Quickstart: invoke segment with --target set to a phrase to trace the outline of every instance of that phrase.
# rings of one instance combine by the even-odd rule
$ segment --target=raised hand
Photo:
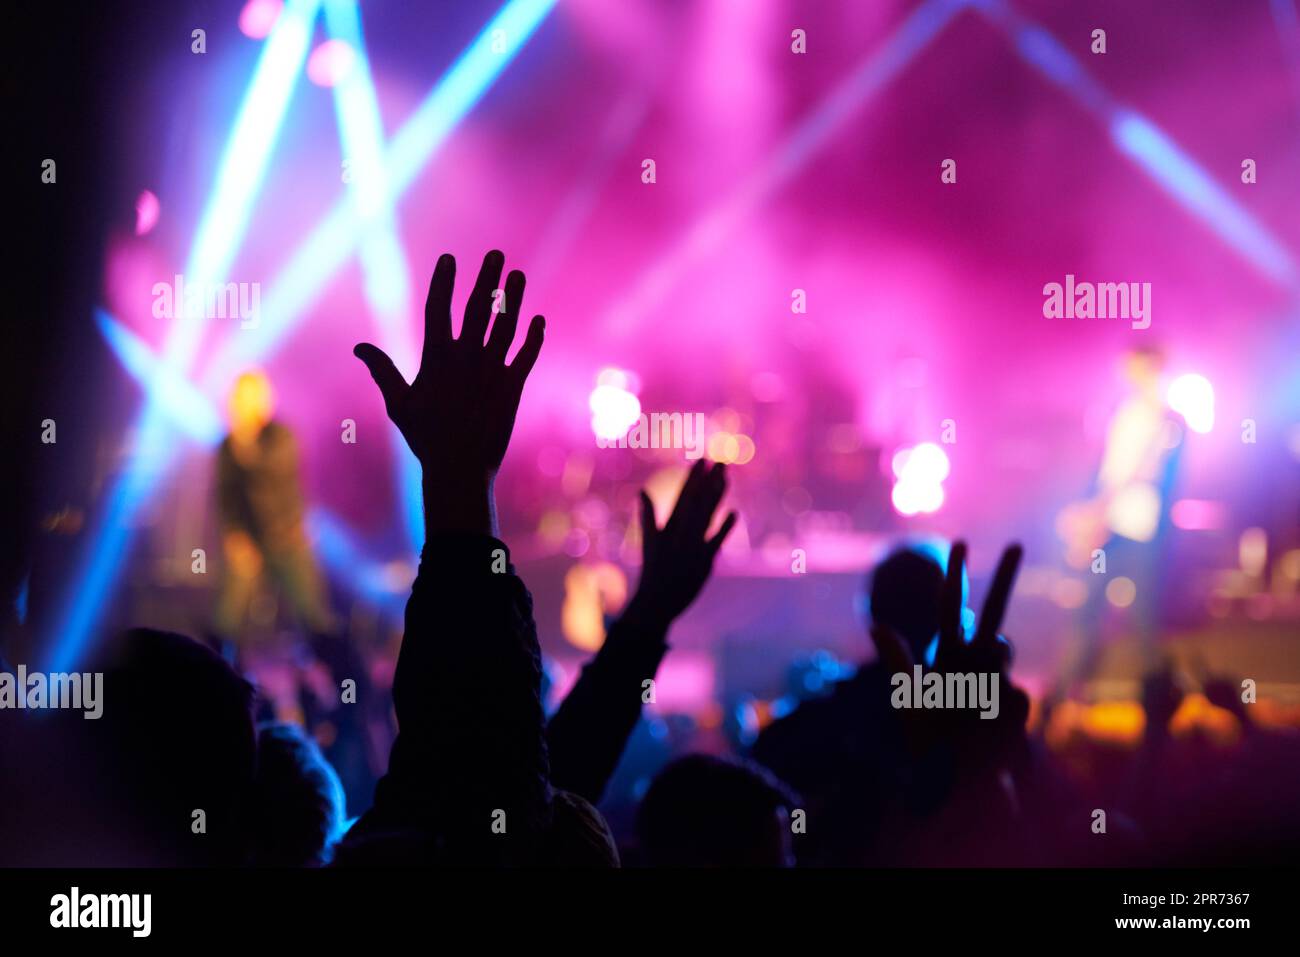
[[[1005,548],[971,640],[966,641],[962,624],[964,567],[967,549],[964,542],[957,541],[951,549],[941,603],[939,641],[933,670],[943,673],[998,674],[1002,685],[999,717],[986,722],[974,711],[957,712],[952,710],[902,712],[910,742],[917,751],[924,751],[941,742],[956,744],[963,765],[990,765],[1005,757],[1007,746],[1017,739],[1028,716],[1028,697],[1005,678],[1012,656],[1010,643],[999,634],[1023,551],[1018,544]],[[887,626],[876,623],[870,632],[881,659],[892,673],[911,672],[914,661],[908,644]]]
[[[657,527],[653,505],[645,491],[641,492],[641,520],[643,543],[643,565],[639,585],[625,616],[649,622],[665,628],[695,600],[710,575],[716,554],[735,524],[738,514],[730,512],[712,539],[705,536],[726,489],[725,465],[718,463],[711,467],[701,458],[692,468],[671,515],[662,529]]]
[[[981,672],[1003,671],[1011,662],[1011,645],[1000,635],[1000,631],[1023,552],[1021,546],[1013,544],[1004,550],[983,607],[974,636],[967,643],[962,625],[964,568],[967,548],[963,541],[954,542],[950,553],[941,608],[939,641],[935,664],[939,671]]]
[[[524,383],[539,355],[546,325],[542,316],[533,316],[525,340],[511,364],[504,362],[516,332],[525,285],[525,275],[516,269],[508,274],[504,290],[504,308],[492,322],[494,294],[499,285],[504,263],[503,253],[493,250],[486,255],[466,307],[459,339],[452,336],[451,304],[456,266],[453,255],[441,255],[431,279],[425,310],[425,326],[420,370],[409,386],[386,354],[370,343],[357,344],[353,353],[365,363],[380,390],[390,419],[394,422],[427,472],[452,473],[471,481],[491,480],[501,465],[511,435]],[[485,339],[491,321],[491,334]]]
[[[504,254],[493,249],[485,257],[466,308],[459,338],[452,337],[451,302],[456,268],[454,256],[442,254],[432,276],[425,308],[425,323],[421,367],[409,386],[386,354],[370,343],[357,344],[353,353],[364,362],[382,394],[387,412],[423,466],[426,532],[467,532],[498,535],[492,484],[508,447],[525,381],[537,359],[543,342],[545,321],[541,315],[532,317],[525,340],[511,363],[505,361],[516,331],[525,285],[525,274],[515,269],[506,278],[503,308],[492,322],[494,301],[504,264]]]

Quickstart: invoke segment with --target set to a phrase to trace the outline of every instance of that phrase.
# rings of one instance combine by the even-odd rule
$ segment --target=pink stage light
[[[239,29],[247,36],[253,39],[264,39],[270,34],[283,9],[283,0],[248,0],[239,15]]]
[[[320,44],[310,55],[307,65],[307,73],[310,80],[318,86],[333,87],[345,77],[356,61],[356,52],[347,42],[337,39],[330,39]]]
[[[715,660],[710,653],[696,651],[681,651],[664,659],[655,682],[655,699],[648,709],[659,714],[685,713],[698,714],[707,709],[713,702],[717,681]]]
[[[1168,387],[1166,399],[1170,407],[1181,415],[1190,429],[1195,432],[1203,434],[1210,432],[1214,422],[1214,393],[1210,382],[1203,376],[1193,373],[1188,373],[1175,378]]]
[[[1171,520],[1176,527],[1186,530],[1211,530],[1225,527],[1227,518],[1227,509],[1223,502],[1210,500],[1182,499],[1175,502],[1171,509]]]
[[[148,234],[157,224],[160,214],[160,203],[157,197],[149,190],[145,189],[139,195],[136,202],[136,220],[135,235],[142,236]]]

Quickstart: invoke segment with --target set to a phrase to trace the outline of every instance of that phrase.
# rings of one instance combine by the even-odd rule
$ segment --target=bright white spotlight
[[[931,442],[924,442],[913,448],[905,463],[904,476],[911,480],[925,484],[938,484],[948,477],[950,470],[949,460],[939,445]]]
[[[917,502],[916,487],[907,483],[899,482],[894,485],[891,495],[892,504],[899,513],[905,516],[916,515],[920,510]]]
[[[942,505],[945,497],[941,484],[903,480],[894,485],[891,495],[891,501],[897,511],[904,516],[937,512]]]
[[[896,451],[891,460],[891,467],[897,479],[891,494],[891,501],[897,511],[904,516],[935,512],[942,506],[944,499],[942,483],[950,473],[950,463],[942,448],[935,443],[923,442],[912,448],[903,448]]]
[[[1210,432],[1214,422],[1214,393],[1210,382],[1203,376],[1193,373],[1188,373],[1180,376],[1173,380],[1167,390],[1166,399],[1170,407],[1181,415],[1190,429],[1195,432],[1203,434]]]
[[[594,433],[598,438],[612,441],[621,438],[637,422],[641,412],[641,405],[636,395],[616,385],[601,384],[594,388],[589,397],[589,407],[592,414],[591,425]]]

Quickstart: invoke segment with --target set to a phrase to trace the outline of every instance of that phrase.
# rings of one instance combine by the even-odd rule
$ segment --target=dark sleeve
[[[553,786],[576,793],[593,804],[598,804],[641,715],[644,680],[654,678],[667,649],[664,630],[640,628],[620,619],[611,627],[606,641],[593,660],[584,667],[581,675],[548,724],[547,733],[550,749]]]
[[[509,564],[505,545],[493,537],[473,535],[441,535],[428,540],[406,610],[406,628],[392,689],[400,732],[391,751],[388,771],[377,787],[373,808],[354,828],[349,840],[399,831],[413,834],[452,858],[461,855],[481,863],[519,855],[549,822],[550,794],[544,719],[540,698],[541,661],[529,592]],[[492,826],[504,811],[505,835],[492,832]]]
[[[819,713],[825,706],[815,700],[801,703],[791,713],[774,721],[760,732],[749,753],[749,757],[767,768],[783,781],[805,792],[818,793],[816,769],[825,761],[819,749],[827,744],[824,733],[836,731],[826,726]]]

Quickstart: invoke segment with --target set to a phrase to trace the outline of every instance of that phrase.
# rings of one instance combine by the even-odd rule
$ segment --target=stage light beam
[[[556,5],[557,0],[510,0],[485,26],[393,138],[384,161],[391,201],[396,202],[467,114],[475,106]],[[267,295],[264,312],[274,321],[263,322],[256,335],[229,340],[210,367],[204,383],[227,381],[242,366],[263,362],[290,333],[358,245],[361,219],[351,200],[343,200],[319,224],[275,279]]]
[[[379,328],[379,344],[399,367],[413,371],[415,338],[410,329],[411,303],[411,279],[397,229],[393,195],[385,168],[382,119],[365,43],[357,0],[325,0],[326,28],[332,38],[356,51],[355,62],[334,88],[334,101],[343,153],[351,165],[348,188],[362,235],[360,251],[365,297]],[[398,481],[399,510],[409,545],[418,552],[423,544],[422,474],[418,463],[397,430],[390,430],[391,453]]]
[[[224,431],[222,420],[212,402],[173,368],[166,367],[146,344],[104,310],[95,310],[96,326],[125,370],[131,374],[141,386],[149,403],[154,407],[167,413],[169,424],[197,441],[210,446],[219,443]]]
[[[206,285],[225,275],[246,232],[253,202],[261,184],[298,74],[301,70],[320,0],[290,0],[263,48],[220,161],[215,186],[199,222],[185,273],[187,281]],[[48,671],[71,671],[98,621],[129,544],[134,517],[167,466],[173,453],[165,409],[150,397],[134,431],[137,437],[130,463],[105,496],[106,505],[93,530],[63,600],[50,637]],[[200,340],[201,321],[176,322],[167,338],[159,368],[166,376],[186,369]]]

